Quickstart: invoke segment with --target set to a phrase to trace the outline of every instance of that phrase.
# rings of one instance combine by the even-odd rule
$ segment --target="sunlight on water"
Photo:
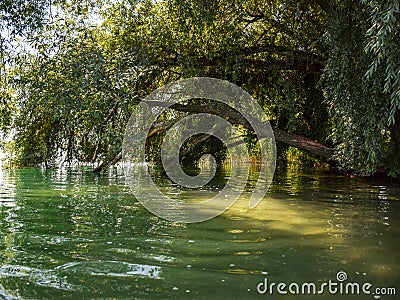
[[[15,187],[16,187],[12,180],[10,180],[5,174],[4,175],[0,164],[0,207],[3,206],[9,206],[7,207],[15,206]]]
[[[400,229],[399,207],[400,187],[393,183],[319,174],[302,174],[295,172],[278,173],[267,196],[255,209],[248,208],[251,187],[258,175],[256,166],[252,171],[246,190],[234,205],[218,217],[204,223],[184,224],[165,221],[149,213],[134,199],[121,174],[116,169],[98,176],[83,168],[52,170],[25,169],[0,171],[0,298],[11,299],[107,298],[146,299],[162,298],[231,299],[259,299],[269,295],[258,295],[256,285],[267,277],[270,281],[299,282],[311,281],[318,282],[336,278],[338,271],[346,271],[351,281],[370,282],[376,286],[399,287],[400,257],[398,249]],[[227,174],[223,173],[202,190],[180,189],[170,185],[162,176],[154,178],[163,189],[175,192],[184,201],[204,201],[222,188]],[[338,295],[318,295],[323,299],[343,299]],[[364,294],[352,298],[365,299]],[[311,299],[300,295],[296,299]]]

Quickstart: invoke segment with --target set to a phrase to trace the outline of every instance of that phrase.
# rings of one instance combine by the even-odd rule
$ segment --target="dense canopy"
[[[286,160],[289,145],[300,148],[317,158],[343,169],[369,175],[379,170],[394,176],[400,175],[400,22],[400,5],[398,1],[347,0],[341,1],[310,0],[292,1],[266,0],[259,1],[145,0],[121,0],[104,3],[93,1],[19,1],[1,1],[0,124],[1,136],[12,135],[12,141],[5,140],[2,147],[13,153],[14,164],[52,166],[65,162],[90,162],[103,167],[118,161],[125,127],[131,113],[144,96],[155,89],[174,80],[196,76],[208,76],[227,80],[240,86],[256,99],[271,119],[278,145],[280,160]],[[197,110],[202,103],[195,102],[177,108],[157,124],[148,149],[151,157],[161,139],[163,132],[174,119]],[[194,151],[224,152],[218,140],[200,138],[188,142]],[[243,121],[226,111],[225,117],[238,124]],[[253,137],[251,131],[246,130],[247,140],[251,149]]]

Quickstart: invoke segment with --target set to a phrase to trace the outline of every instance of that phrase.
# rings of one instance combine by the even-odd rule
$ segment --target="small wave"
[[[126,262],[114,261],[87,261],[83,262],[72,262],[56,267],[55,269],[60,272],[65,272],[68,274],[72,274],[101,276],[122,277],[126,277],[135,276],[152,278],[157,279],[161,279],[161,267],[157,266],[148,265],[140,264],[134,264]]]
[[[54,270],[43,270],[36,268],[32,268],[24,266],[16,265],[4,265],[0,267],[0,277],[17,277],[24,278],[29,281],[37,285],[42,286],[71,291],[76,289],[73,285],[69,283],[63,278],[58,276]]]
[[[94,276],[117,277],[137,277],[157,279],[161,279],[161,267],[142,264],[134,264],[126,262],[112,261],[85,261],[83,262],[72,262],[61,265],[53,269],[47,270],[18,265],[6,265],[0,266],[0,278],[16,277],[23,281],[39,286],[68,291],[77,291],[82,290],[82,287],[68,282],[67,280],[69,276]],[[0,285],[0,299],[19,299],[20,296],[15,297],[6,290]]]

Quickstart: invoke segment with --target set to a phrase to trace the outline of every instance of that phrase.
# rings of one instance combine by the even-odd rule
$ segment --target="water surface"
[[[336,279],[338,271],[345,271],[352,282],[370,282],[376,287],[396,287],[400,294],[400,217],[400,186],[386,181],[370,180],[318,173],[303,174],[297,171],[278,172],[267,196],[256,209],[247,209],[252,182],[235,205],[217,218],[198,224],[179,224],[163,220],[146,211],[135,199],[118,171],[112,170],[106,174],[92,174],[89,169],[76,168],[59,170],[22,169],[0,171],[0,299],[172,299],[313,299],[344,299],[341,295],[292,296],[259,295],[256,286],[267,278],[269,282],[323,282]],[[217,192],[225,178],[223,173],[210,187],[201,191],[182,191],[177,197],[193,199]],[[159,181],[165,190],[174,187],[160,177]],[[373,299],[379,297],[360,295],[350,299]],[[399,296],[384,296],[380,299],[399,299]]]

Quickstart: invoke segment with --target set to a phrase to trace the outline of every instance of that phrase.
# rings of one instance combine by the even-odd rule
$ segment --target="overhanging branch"
[[[171,109],[178,111],[192,113],[206,113],[218,115],[227,119],[233,124],[241,125],[250,130],[252,129],[252,125],[238,112],[234,109],[226,105],[213,105],[212,103],[204,104],[173,104],[171,107],[171,103],[150,100],[145,102],[156,106],[170,106]],[[273,128],[273,131],[276,141],[304,150],[310,154],[326,161],[334,163],[332,159],[334,152],[332,148],[313,140],[303,136],[288,132],[279,128]],[[122,158],[122,153],[118,152],[111,160],[104,162],[94,169],[94,172],[100,172],[106,169],[110,166],[119,162]],[[164,124],[161,124],[154,126],[147,138],[149,138],[169,127]],[[266,131],[265,136],[269,135]]]

